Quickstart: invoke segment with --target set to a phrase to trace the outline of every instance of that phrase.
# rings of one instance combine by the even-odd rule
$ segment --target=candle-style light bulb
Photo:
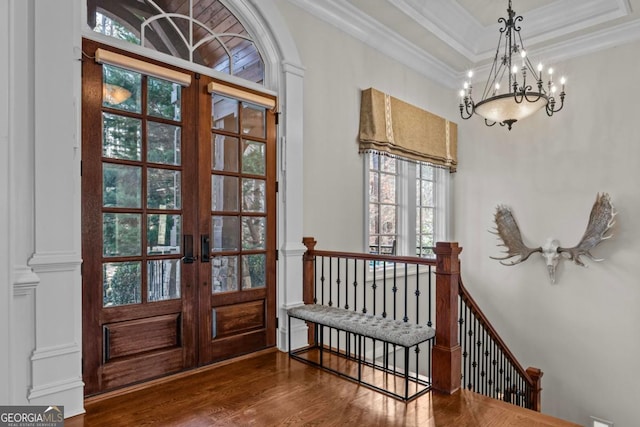
[[[461,103],[465,95],[465,90],[463,89],[464,90],[460,90],[459,95],[460,95]]]
[[[560,83],[563,85],[565,85],[566,81],[566,79],[563,75],[563,77],[561,77]]]
[[[498,82],[497,84],[496,82],[495,87],[494,95],[498,92],[500,88],[500,84]]]
[[[519,68],[515,65],[513,65],[512,69],[512,73],[515,74],[517,73],[518,69]]]
[[[470,80],[473,76],[473,71],[471,70],[469,71],[468,72],[468,77]]]
[[[537,67],[538,72],[542,72],[543,68],[543,67],[542,63],[539,63]]]
[[[466,90],[469,88],[469,84],[468,82],[464,82],[463,88]]]

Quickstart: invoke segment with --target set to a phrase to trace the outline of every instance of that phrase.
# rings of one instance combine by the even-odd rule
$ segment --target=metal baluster
[[[324,305],[325,301],[324,295],[325,293],[325,273],[324,275],[325,267],[325,258],[324,255],[321,259],[321,304]]]
[[[363,279],[362,287],[363,307],[362,312],[366,314],[367,312],[366,288],[366,270]],[[375,264],[374,262],[373,275],[373,279],[375,283],[375,279],[376,271]]]
[[[477,316],[474,320],[474,338],[473,342],[474,348],[474,391],[479,392],[480,387],[479,386],[479,371],[478,367],[479,361],[479,357],[478,352],[479,348],[477,344],[479,341],[479,322]]]
[[[338,258],[337,261],[337,270],[336,287],[337,299],[337,303],[336,307],[340,307],[340,294],[341,274],[341,267],[340,258]]]
[[[317,304],[318,287],[317,280],[318,269],[317,268],[317,257],[314,257],[314,284],[313,303]]]
[[[473,337],[473,319],[470,307],[467,307],[467,312],[468,318],[466,334],[465,338],[466,344],[467,358],[468,368],[467,385],[467,389],[471,390],[473,385],[472,360],[472,345],[470,344]]]
[[[466,374],[466,357],[467,357],[464,343],[465,339],[463,328],[464,328],[465,318],[465,308],[466,308],[463,304],[463,300],[460,296],[459,299],[459,341],[462,348],[462,354],[461,383],[463,388],[465,388]],[[431,290],[430,293],[431,296]]]
[[[420,314],[419,310],[420,304],[420,294],[421,296],[420,288],[420,281],[419,279],[420,275],[419,266],[420,265],[416,264],[416,288],[415,292],[416,300],[416,315],[415,324],[420,324]],[[421,351],[419,346],[416,346],[415,353],[415,364],[416,382],[418,381],[419,369],[419,359]]]
[[[387,317],[387,283],[386,264],[385,267],[385,273],[383,277],[383,304],[382,317],[385,318]],[[395,263],[396,265],[395,261],[393,264],[395,270]]]
[[[432,291],[432,281],[433,277],[432,272],[432,267],[430,264],[428,267],[428,319],[427,326],[431,327],[433,326],[432,317],[432,305],[431,301],[433,296]]]
[[[409,264],[405,263],[404,288],[404,314],[403,321],[406,322],[408,321],[408,265]]]
[[[419,276],[420,278],[419,269],[419,265],[416,264],[416,288],[415,292],[416,300],[416,318],[415,323],[418,324],[420,323],[419,309],[420,305],[420,296],[421,294],[420,289],[420,285]]]
[[[349,302],[348,298],[349,292],[348,294],[349,285],[348,287],[349,281],[349,259],[347,259],[345,263],[345,304],[344,308],[348,310],[349,308]],[[356,271],[355,267],[355,263],[356,261],[354,258],[354,272]],[[355,278],[355,273],[354,276]]]

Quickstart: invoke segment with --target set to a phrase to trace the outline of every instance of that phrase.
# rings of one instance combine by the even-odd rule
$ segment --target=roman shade
[[[373,88],[362,90],[359,138],[359,152],[373,152],[410,160],[427,162],[435,166],[448,168],[451,172],[455,172],[457,165],[457,125],[441,117],[395,98]]]

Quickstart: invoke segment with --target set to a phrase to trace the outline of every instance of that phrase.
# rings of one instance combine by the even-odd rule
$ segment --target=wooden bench
[[[290,358],[319,367],[396,398],[409,401],[430,390],[430,379],[415,373],[411,375],[408,368],[410,348],[434,339],[436,331],[429,326],[409,323],[334,307],[315,304],[308,304],[288,309],[289,351]],[[314,324],[314,342],[310,345],[294,351],[291,347],[291,321],[292,317]],[[325,346],[324,337],[325,326],[355,336],[355,347],[353,351],[337,352],[329,346]],[[377,341],[382,342],[384,363],[380,364],[366,358],[363,342],[367,338],[373,340],[374,347]],[[326,364],[324,358],[326,352],[356,363],[356,375],[352,374],[353,369],[337,369]],[[400,370],[386,359],[389,352],[389,346],[398,346],[404,349],[404,364]],[[363,367],[369,367],[381,374],[377,380],[369,379],[363,376]],[[317,353],[317,357],[302,356],[312,351]],[[401,380],[400,387],[397,380]]]

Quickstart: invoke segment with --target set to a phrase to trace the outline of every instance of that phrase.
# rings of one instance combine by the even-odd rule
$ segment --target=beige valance
[[[455,172],[457,165],[457,125],[441,117],[390,96],[373,88],[362,90],[359,138],[360,142],[360,152],[377,152],[416,161],[423,161],[438,166],[449,168],[451,172]]]

